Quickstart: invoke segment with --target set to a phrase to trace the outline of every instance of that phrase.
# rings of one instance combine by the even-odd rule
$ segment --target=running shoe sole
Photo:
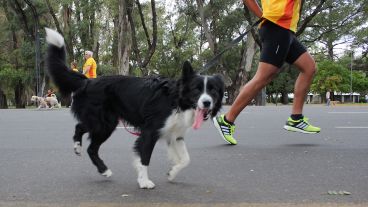
[[[303,130],[301,130],[301,129],[286,125],[283,127],[283,128],[288,131],[294,132],[298,132],[308,134],[315,134],[320,132],[310,132]]]

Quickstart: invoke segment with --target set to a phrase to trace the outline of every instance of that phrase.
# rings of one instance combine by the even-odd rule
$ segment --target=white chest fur
[[[168,117],[163,128],[161,130],[161,136],[162,138],[171,139],[175,139],[179,137],[184,137],[184,136],[186,132],[192,125],[194,121],[194,110],[187,110],[182,112],[178,112],[175,110],[173,110],[172,114]]]

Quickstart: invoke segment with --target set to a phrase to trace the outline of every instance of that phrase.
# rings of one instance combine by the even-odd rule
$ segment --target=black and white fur
[[[91,160],[101,174],[108,177],[113,174],[100,158],[98,152],[100,147],[110,136],[121,119],[140,130],[141,134],[137,139],[134,146],[135,156],[134,165],[137,171],[139,187],[150,189],[156,186],[149,178],[148,173],[148,167],[153,149],[158,139],[165,139],[168,146],[168,157],[174,163],[168,173],[168,179],[172,181],[180,171],[189,164],[190,158],[184,140],[185,133],[193,124],[196,110],[203,112],[201,116],[205,121],[210,116],[214,117],[220,109],[224,90],[224,84],[221,76],[202,76],[195,73],[189,62],[184,62],[181,79],[175,80],[158,76],[154,77],[104,76],[94,79],[88,79],[83,75],[68,68],[65,63],[65,46],[63,37],[56,31],[46,28],[47,35],[46,39],[49,45],[46,60],[48,72],[54,82],[62,94],[67,95],[73,93],[73,101],[71,109],[79,123],[76,126],[74,140],[76,153],[80,155],[83,134],[88,132],[91,143],[87,150]]]

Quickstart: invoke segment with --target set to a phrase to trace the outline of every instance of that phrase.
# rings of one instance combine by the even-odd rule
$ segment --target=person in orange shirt
[[[213,118],[214,125],[218,130],[223,139],[230,144],[236,145],[237,141],[233,136],[235,129],[235,120],[240,113],[265,86],[270,83],[279,71],[284,62],[295,65],[300,71],[294,87],[294,98],[291,115],[286,122],[284,129],[291,131],[306,133],[319,133],[321,128],[313,126],[309,123],[307,118],[303,116],[303,110],[304,100],[311,84],[316,70],[316,65],[313,58],[302,44],[297,39],[295,35],[300,14],[301,4],[301,0],[261,0],[262,8],[258,5],[257,0],[243,0],[244,4],[258,17],[263,19],[259,27],[259,33],[261,41],[261,49],[260,60],[256,74],[242,89],[227,113]]]
[[[96,72],[97,68],[97,65],[93,57],[93,52],[91,51],[85,51],[84,56],[85,62],[83,66],[83,74],[88,78],[96,78],[97,76]]]

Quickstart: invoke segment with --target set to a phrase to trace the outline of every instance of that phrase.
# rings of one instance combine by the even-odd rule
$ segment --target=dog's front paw
[[[147,179],[138,179],[138,183],[140,188],[143,189],[152,189],[156,186],[155,185],[151,180]]]
[[[178,172],[174,167],[172,168],[171,168],[167,174],[168,175],[168,179],[169,181],[173,181],[178,173]]]
[[[82,147],[80,142],[75,142],[74,145],[74,151],[76,155],[81,156]]]

